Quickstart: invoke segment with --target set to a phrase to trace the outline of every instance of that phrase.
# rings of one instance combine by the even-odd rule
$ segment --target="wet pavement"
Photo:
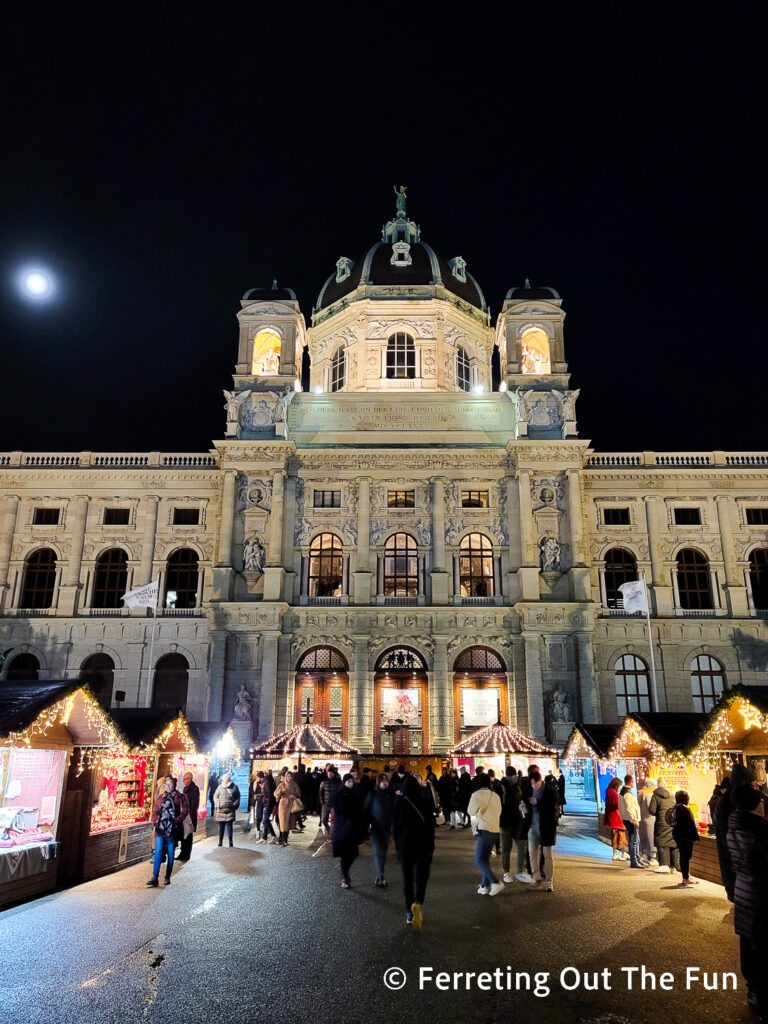
[[[474,844],[468,832],[437,829],[435,860],[420,932],[406,926],[398,863],[390,853],[387,890],[372,887],[372,861],[367,843],[353,869],[353,889],[340,889],[336,862],[314,831],[297,838],[293,848],[255,845],[255,836],[236,833],[236,848],[219,848],[211,838],[195,845],[191,862],[176,867],[171,886],[147,890],[148,865],[141,865],[0,913],[0,1003],[2,1020],[32,1024],[155,1022],[312,1022],[316,1024],[424,1024],[561,1021],[576,1024],[640,1024],[756,1021],[746,1006],[730,907],[721,887],[707,883],[681,890],[675,877],[636,871],[610,861],[610,850],[594,838],[592,820],[565,816],[555,853],[555,892],[550,894],[516,883],[494,898],[477,895],[478,875],[472,861]],[[703,972],[711,983],[735,972],[739,991],[705,990]],[[405,988],[390,992],[382,979],[391,967],[407,973]],[[638,991],[641,964],[656,977],[656,990]],[[661,991],[663,973],[672,973],[671,990]],[[686,988],[686,967],[700,971]],[[395,972],[388,979],[398,985],[402,976]]]

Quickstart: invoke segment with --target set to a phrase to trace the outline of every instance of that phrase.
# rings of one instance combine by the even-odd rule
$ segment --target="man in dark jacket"
[[[268,842],[277,843],[277,837],[271,823],[271,819],[272,813],[275,807],[275,792],[277,784],[273,776],[272,769],[269,769],[265,774],[262,785],[263,801],[262,828],[262,839]]]
[[[722,880],[729,900],[734,903],[735,874],[731,862],[731,856],[726,837],[728,832],[730,815],[734,811],[733,794],[736,788],[743,785],[753,785],[755,776],[744,765],[736,764],[731,771],[729,786],[720,799],[715,810],[714,821],[717,851]]]
[[[321,809],[321,823],[326,837],[330,837],[330,816],[334,797],[338,789],[343,785],[334,766],[329,765],[325,779],[320,783],[319,794]]]
[[[418,930],[422,926],[422,907],[425,897],[434,849],[434,838],[435,824],[431,798],[413,775],[406,775],[400,799],[395,802],[393,810],[393,830],[397,853],[403,873],[404,893],[407,914],[406,922]]]
[[[501,781],[500,792],[502,807],[500,822],[502,868],[504,874],[503,881],[508,884],[513,881],[510,861],[510,857],[513,841],[515,841],[517,848],[516,873],[525,873],[527,846],[527,837],[524,843],[518,840],[521,826],[521,817],[519,805],[523,797],[515,768],[507,765],[505,776]]]
[[[734,928],[740,938],[741,970],[747,984],[747,999],[749,1004],[759,1010],[761,1024],[768,1022],[768,985],[764,966],[768,952],[768,829],[760,793],[748,783],[730,787],[730,798],[735,808],[729,816],[726,840],[730,858],[730,867],[734,874]]]
[[[472,792],[472,779],[466,767],[462,765],[459,777],[459,792],[460,798],[459,809],[463,817],[462,827],[465,827],[468,821],[467,809]]]
[[[183,792],[187,799],[192,828],[190,832],[182,838],[180,846],[180,853],[177,859],[185,863],[190,859],[194,836],[197,828],[200,799],[200,788],[195,784],[192,773],[186,772],[183,777]]]
[[[451,829],[456,828],[451,819],[452,811],[456,809],[452,805],[452,785],[450,773],[447,768],[444,768],[440,777],[437,782],[437,788],[442,812],[445,822],[450,824]]]
[[[654,839],[660,864],[655,873],[669,873],[679,869],[678,852],[672,832],[676,819],[675,800],[668,788],[664,779],[659,777],[657,786],[649,804],[649,812],[655,816]]]

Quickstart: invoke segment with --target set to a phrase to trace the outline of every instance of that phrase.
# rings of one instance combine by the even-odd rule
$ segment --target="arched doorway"
[[[375,749],[377,753],[399,756],[416,756],[427,752],[429,739],[428,728],[428,684],[427,667],[421,655],[410,647],[392,647],[384,652],[377,661],[374,679],[374,695]]]
[[[302,655],[296,668],[294,711],[294,724],[310,723],[319,725],[346,741],[347,735],[348,686],[349,682],[348,664],[343,654],[334,648],[321,646],[312,648]]]
[[[187,658],[177,653],[172,653],[164,656],[158,660],[154,674],[154,682],[152,700],[152,707],[156,709],[178,709],[185,713],[188,693],[189,669]]]
[[[83,663],[80,672],[80,678],[89,689],[94,697],[105,710],[111,708],[114,679],[114,662],[109,655],[102,653],[95,653],[87,658]]]
[[[22,653],[11,658],[9,662],[5,677],[7,681],[37,681],[39,677],[40,664],[38,658],[34,655],[30,653]]]
[[[472,646],[461,652],[454,662],[454,696],[455,738],[457,743],[484,725],[495,724],[501,716],[504,721],[507,702],[506,664],[500,654],[485,646]]]

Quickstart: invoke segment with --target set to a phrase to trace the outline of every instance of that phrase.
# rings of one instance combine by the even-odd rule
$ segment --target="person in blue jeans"
[[[634,778],[631,774],[624,777],[624,785],[619,794],[619,812],[625,827],[629,851],[630,867],[634,869],[644,869],[645,865],[640,862],[640,834],[639,834],[641,815],[639,804],[633,792]]]
[[[477,836],[475,862],[481,873],[481,881],[477,894],[493,896],[504,890],[504,884],[500,882],[491,869],[490,864],[490,856],[499,838],[500,830],[501,801],[497,793],[491,789],[491,780],[486,773],[480,773],[475,780],[476,789],[471,796],[468,807],[468,815],[476,818]]]
[[[157,887],[159,883],[159,874],[164,854],[167,859],[167,863],[164,884],[170,885],[177,839],[176,830],[182,823],[189,812],[188,802],[183,793],[179,793],[176,787],[176,779],[172,776],[167,776],[161,789],[153,804],[152,819],[155,826],[154,833],[155,841],[153,871],[152,877],[146,884],[150,887]]]

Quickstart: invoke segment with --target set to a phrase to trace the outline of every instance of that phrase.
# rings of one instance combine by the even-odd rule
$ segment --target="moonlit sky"
[[[0,343],[0,449],[205,450],[224,430],[222,388],[229,387],[237,346],[235,313],[245,289],[278,281],[297,290],[307,320],[320,288],[341,254],[356,259],[374,242],[393,209],[392,184],[408,185],[408,209],[428,242],[446,258],[462,255],[496,315],[508,288],[525,280],[558,288],[566,310],[566,355],[579,397],[579,432],[599,450],[768,449],[762,407],[768,348],[763,341],[765,200],[763,10],[754,4],[718,8],[716,19],[698,5],[634,9],[510,5],[495,13],[427,7],[361,9],[354,19],[323,5],[306,10],[245,7],[141,5],[121,20],[107,9],[32,3],[10,10],[4,24],[2,201]],[[59,284],[46,303],[23,302],[12,282],[18,267],[35,262],[51,269]]]

